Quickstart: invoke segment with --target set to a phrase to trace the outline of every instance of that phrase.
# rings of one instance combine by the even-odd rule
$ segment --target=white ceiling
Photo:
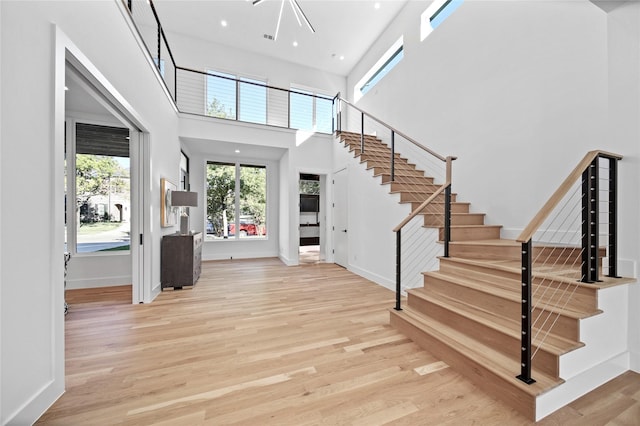
[[[304,22],[300,27],[289,1],[285,0],[277,40],[266,40],[264,34],[275,35],[279,13],[284,0],[266,0],[254,6],[252,0],[153,0],[165,32],[173,32],[245,50],[343,75],[348,73],[403,7],[408,0],[297,0],[316,32],[311,32]],[[179,66],[180,52],[174,52],[174,56]],[[227,23],[226,28],[220,24],[224,19]],[[294,41],[298,43],[297,47],[292,46]]]

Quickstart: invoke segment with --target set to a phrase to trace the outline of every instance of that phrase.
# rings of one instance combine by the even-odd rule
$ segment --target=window
[[[423,40],[445,20],[462,4],[463,0],[435,0],[423,13],[421,16],[421,41]]]
[[[332,98],[325,95],[315,93],[311,91],[292,87],[290,94],[290,118],[289,127],[294,129],[321,132],[322,133],[332,133],[332,115],[333,103]]]
[[[355,91],[354,96],[356,101],[369,91],[374,86],[398,64],[403,59],[403,37],[400,37],[382,56],[355,86]]]
[[[181,191],[190,191],[189,172],[189,159],[183,151],[181,151],[180,170],[180,185]]]
[[[159,64],[158,65],[158,60],[157,58],[153,58],[154,63],[158,69],[160,73],[160,74],[164,79],[165,75],[165,60],[163,59],[161,59]]]
[[[76,253],[130,250],[130,173],[129,150],[129,129],[76,123],[75,157],[72,165],[75,177],[75,202],[76,206],[75,229]]]
[[[206,115],[223,118],[261,124],[266,124],[267,118],[267,88],[265,82],[258,80],[246,78],[237,79],[235,75],[217,72],[209,71],[207,78]]]
[[[207,166],[206,174],[207,184],[206,223],[205,227],[208,240],[241,239],[265,239],[267,234],[266,223],[266,193],[267,175],[265,166],[210,162]]]
[[[258,80],[246,79],[242,78],[239,83],[239,120],[247,122],[262,124],[266,124],[267,94],[265,83]]]
[[[235,76],[228,74],[214,72],[210,72],[207,76],[206,110],[205,114],[214,117],[232,119],[236,119],[236,85]]]

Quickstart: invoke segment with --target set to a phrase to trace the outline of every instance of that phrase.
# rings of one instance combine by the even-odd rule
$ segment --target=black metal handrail
[[[532,322],[533,302],[532,298],[533,274],[533,262],[532,258],[534,234],[569,192],[572,185],[581,180],[581,266],[581,282],[592,283],[599,281],[600,248],[598,242],[600,228],[599,217],[599,158],[609,160],[608,217],[609,236],[608,247],[608,277],[617,278],[617,163],[623,156],[602,151],[590,151],[574,169],[520,235],[516,240],[521,243],[521,301],[521,371],[517,378],[528,384],[536,382],[531,376],[532,360]]]

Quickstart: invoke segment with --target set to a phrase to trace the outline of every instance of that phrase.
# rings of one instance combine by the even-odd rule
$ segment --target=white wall
[[[179,180],[179,146],[177,134],[177,117],[154,75],[150,64],[142,54],[121,13],[121,1],[99,2],[1,2],[2,114],[1,200],[3,206],[15,206],[2,212],[1,273],[2,401],[0,423],[31,424],[64,390],[64,362],[62,294],[63,274],[63,213],[62,182],[62,176],[57,176],[63,160],[62,145],[54,141],[54,118],[63,119],[64,108],[56,113],[54,98],[55,31],[52,23],[58,26],[127,101],[151,133],[151,170],[148,194],[156,194],[155,198],[146,200],[151,210],[150,223],[151,235],[147,235],[145,248],[152,251],[152,282],[159,283],[160,268],[159,247],[161,234],[170,230],[161,230],[159,222],[159,188],[161,175]],[[49,219],[41,217],[41,209],[25,207],[25,188],[29,189],[29,200],[42,200],[52,211]]]
[[[167,38],[172,50],[177,65],[184,67],[202,71],[213,70],[259,79],[267,79],[267,85],[287,89],[292,85],[300,85],[320,90],[328,95],[332,95],[345,90],[346,80],[343,76],[326,72],[297,64],[249,52],[210,42],[173,33],[167,33]]]
[[[640,253],[639,163],[640,115],[639,48],[640,6],[636,1],[619,4],[607,13],[589,1],[556,2],[468,0],[423,42],[419,40],[419,16],[426,6],[423,2],[410,2],[348,76],[348,93],[352,94],[353,86],[394,40],[404,33],[405,58],[356,104],[444,155],[458,155],[453,170],[453,188],[460,201],[470,201],[472,211],[487,212],[487,223],[504,225],[503,236],[515,238],[587,151],[598,148],[625,156],[620,165],[620,273],[635,276]],[[639,324],[640,290],[632,285],[630,292],[630,348],[633,354],[632,366],[637,370],[640,364],[640,333]]]
[[[409,2],[391,26],[348,77],[348,93],[352,93],[352,86],[385,49],[403,33],[405,41],[405,57],[400,63],[358,102],[358,106],[373,113],[442,155],[458,155],[453,167],[453,189],[462,201],[471,201],[473,210],[487,213],[487,222],[502,225],[514,235],[525,225],[566,175],[589,149],[610,147],[605,141],[607,93],[606,20],[599,9],[589,2],[487,1],[467,1],[423,42],[419,40],[419,16],[426,6],[418,2]],[[523,188],[535,189],[523,196]],[[489,168],[500,173],[487,173]]]
[[[621,149],[626,158],[620,163],[620,171],[621,190],[628,194],[619,200],[619,219],[621,224],[635,224],[632,232],[621,232],[619,245],[621,255],[628,259],[640,260],[640,227],[638,223],[640,200],[637,195],[640,184],[640,113],[640,2],[626,2],[608,13],[607,20],[608,25],[609,87],[609,140]],[[629,290],[629,343],[632,354],[631,366],[635,371],[640,371],[640,300],[640,286],[632,285]],[[629,275],[628,266],[626,270],[620,270],[621,274]]]

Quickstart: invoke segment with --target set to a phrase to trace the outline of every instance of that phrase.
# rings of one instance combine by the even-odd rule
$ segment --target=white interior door
[[[339,265],[347,268],[348,264],[348,229],[347,222],[348,202],[347,179],[347,169],[343,169],[334,174],[333,179],[333,194],[334,198],[333,207],[333,215],[334,225],[333,229],[334,253],[334,262]]]

